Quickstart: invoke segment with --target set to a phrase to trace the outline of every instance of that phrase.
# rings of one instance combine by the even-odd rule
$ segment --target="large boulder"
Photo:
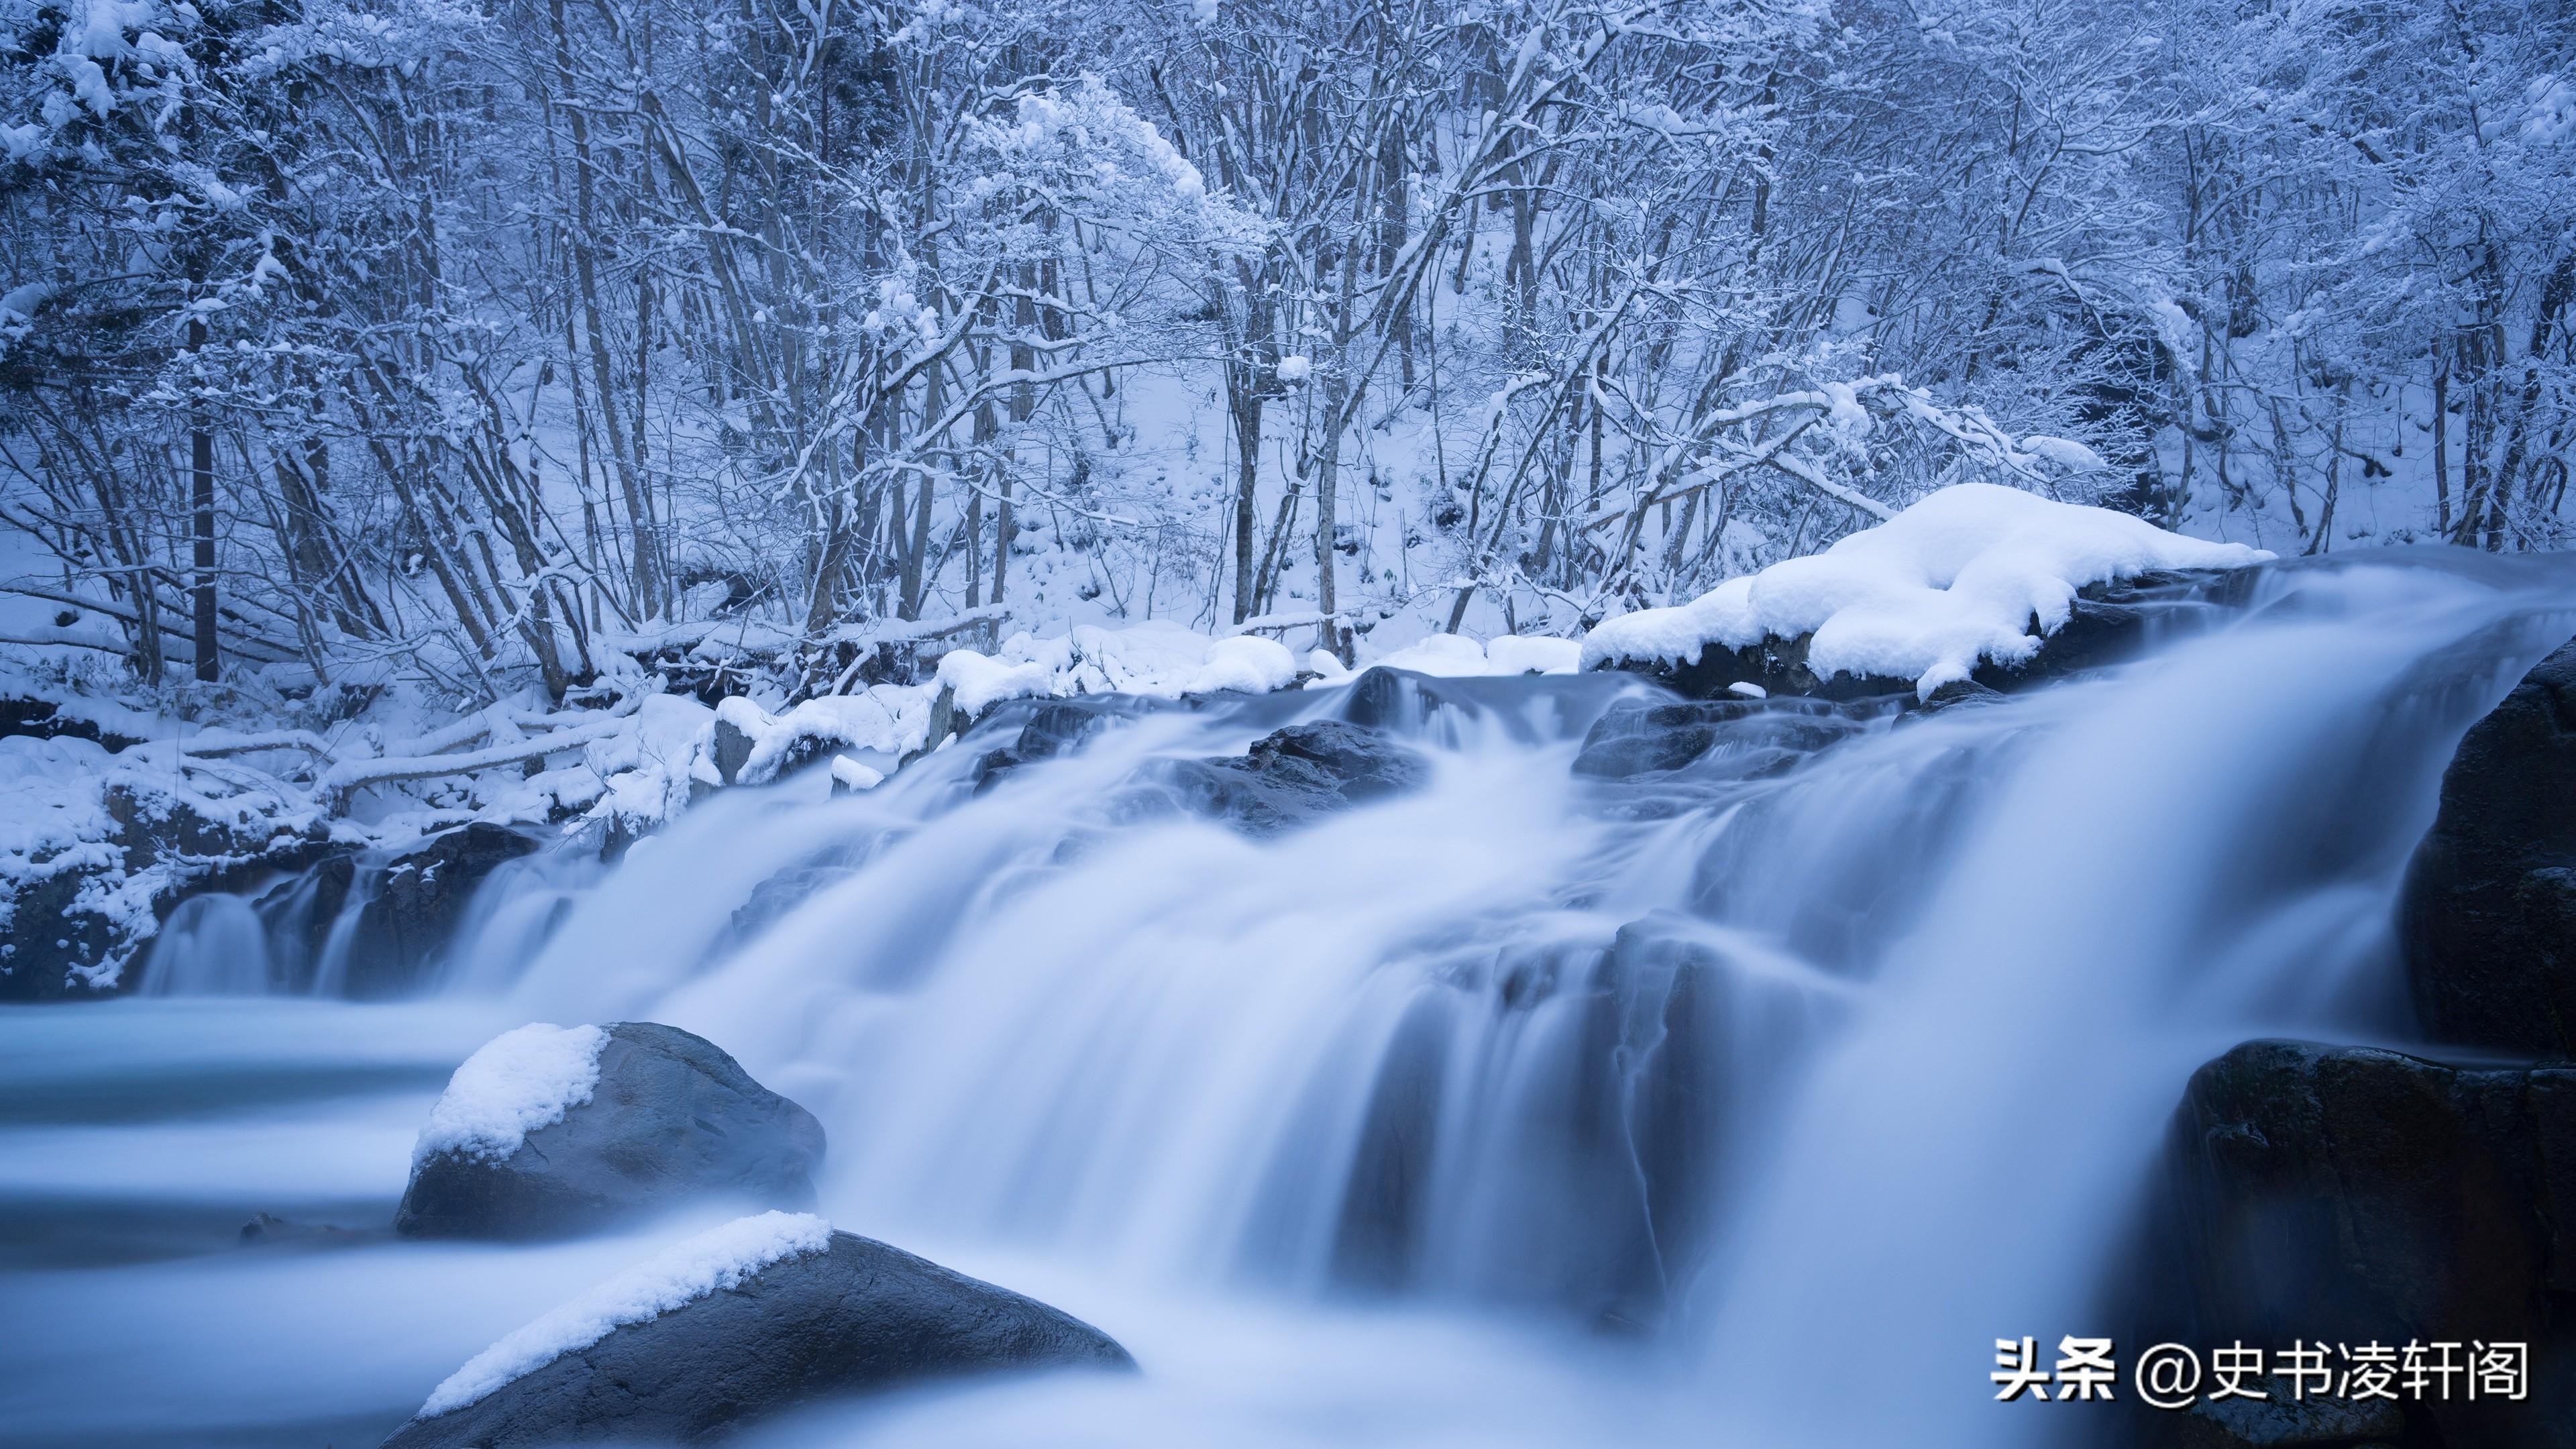
[[[817,1218],[772,1213],[726,1225],[668,1251],[504,1339],[438,1387],[418,1415],[386,1441],[386,1449],[494,1449],[603,1441],[696,1444],[712,1442],[780,1412],[821,1401],[964,1374],[1070,1368],[1128,1370],[1134,1362],[1115,1340],[1059,1310],[872,1240],[836,1231]]]
[[[1274,835],[1361,803],[1393,796],[1417,788],[1428,779],[1429,768],[1420,755],[1381,731],[1332,719],[1286,727],[1253,743],[1245,756],[1177,762],[1167,768],[1163,778],[1188,809],[1219,818],[1252,835]]]
[[[2528,1398],[2407,1397],[2408,1443],[2552,1449],[2576,1444],[2576,1279],[2576,1068],[2464,1068],[2379,1049],[2258,1040],[2238,1047],[2194,1074],[2179,1112],[2139,1296],[2146,1301],[2134,1340],[2287,1349],[2298,1341],[2366,1345],[2527,1343]],[[2340,1439],[2251,1439],[2244,1442],[2346,1442]]]
[[[500,866],[538,850],[538,840],[502,826],[478,821],[433,837],[385,864],[373,895],[361,908],[351,943],[346,991],[353,998],[374,999],[407,994],[421,987],[424,970],[453,939],[474,893]]]
[[[2428,1033],[2444,1041],[2556,1058],[2576,1057],[2576,642],[2570,642],[2533,668],[2496,708],[2468,730],[2443,778],[2437,819],[2412,860],[2400,907],[2401,931],[2414,998]]]
[[[813,1201],[812,1172],[824,1152],[824,1130],[807,1110],[759,1085],[725,1052],[695,1035],[656,1022],[623,1022],[604,1027],[529,1026],[494,1039],[459,1068],[416,1145],[413,1171],[395,1218],[395,1231],[412,1237],[543,1238],[597,1230],[704,1198],[730,1199],[755,1207],[805,1207]]]

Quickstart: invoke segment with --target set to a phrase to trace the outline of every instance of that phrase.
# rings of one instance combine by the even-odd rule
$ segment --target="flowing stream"
[[[407,1244],[385,1234],[415,1128],[458,1059],[515,1024],[653,1018],[707,1035],[830,1131],[822,1209],[834,1220],[1058,1304],[1126,1342],[1146,1373],[932,1389],[773,1426],[763,1444],[1984,1446],[2089,1441],[2085,1407],[1990,1403],[1995,1338],[2093,1333],[2169,1115],[2195,1065],[2253,1035],[2404,1041],[2408,1017],[2387,923],[2395,888],[2458,734],[2576,624],[2576,581],[2558,564],[2405,552],[2273,570],[2241,617],[2183,609],[2143,661],[1980,709],[1831,719],[1838,740],[1804,754],[1761,712],[1687,769],[1618,781],[1569,770],[1593,721],[1649,688],[1617,677],[1413,682],[1389,726],[1432,761],[1428,787],[1263,839],[1175,811],[1150,784],[1158,760],[1234,754],[1282,724],[1351,710],[1347,688],[1121,715],[1076,752],[972,788],[976,757],[1011,738],[1001,721],[855,797],[814,776],[715,796],[611,867],[544,857],[496,875],[424,995],[388,1004],[331,1000],[333,972],[279,954],[298,884],[183,907],[129,1001],[0,1011],[0,1408],[12,1444],[372,1444],[475,1349],[687,1227],[540,1248]],[[231,1245],[259,1211],[357,1230]]]

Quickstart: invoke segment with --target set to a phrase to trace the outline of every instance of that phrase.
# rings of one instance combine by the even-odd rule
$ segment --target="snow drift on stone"
[[[566,1028],[538,1022],[509,1031],[488,1042],[458,1067],[419,1135],[412,1154],[415,1167],[443,1150],[498,1161],[515,1154],[529,1132],[561,1120],[569,1108],[589,1101],[599,1078],[598,1058],[609,1037],[600,1027],[588,1025]]]
[[[1791,559],[1727,582],[1686,606],[1642,611],[1604,622],[1583,643],[1583,666],[1638,660],[1695,661],[1710,642],[1731,648],[1812,634],[1806,663],[1820,678],[1843,674],[1914,680],[1920,695],[1969,676],[1982,660],[2013,666],[2031,658],[2043,637],[2066,623],[2076,592],[2089,585],[2164,569],[2241,567],[2273,557],[2264,550],[2187,538],[2110,509],[2061,503],[2008,487],[1960,483],[1934,492],[1878,526],[1847,536],[1822,553]],[[2035,617],[2040,634],[2026,632]]]
[[[683,1241],[534,1320],[477,1355],[434,1389],[416,1417],[429,1418],[471,1405],[513,1381],[565,1355],[595,1344],[619,1327],[645,1322],[713,1293],[734,1288],[779,1261],[828,1249],[832,1228],[819,1216],[772,1211],[737,1219]]]

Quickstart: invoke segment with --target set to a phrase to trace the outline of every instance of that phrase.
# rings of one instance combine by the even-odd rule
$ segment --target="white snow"
[[[1001,701],[1026,697],[1043,697],[1053,692],[1055,672],[1043,662],[1033,660],[1009,663],[966,649],[958,649],[941,657],[937,679],[954,691],[954,705],[972,717]]]
[[[517,1151],[528,1133],[561,1120],[570,1107],[589,1102],[598,1080],[598,1055],[609,1038],[603,1029],[588,1025],[566,1028],[538,1022],[501,1034],[476,1051],[457,1069],[414,1144],[414,1166],[439,1153],[453,1151],[478,1159],[505,1160]]]
[[[1581,644],[1578,640],[1544,636],[1502,635],[1487,641],[1485,650],[1491,673],[1508,675],[1531,674],[1569,674],[1579,672],[1581,665]]]
[[[1436,633],[1369,661],[1377,665],[1444,677],[1576,672],[1580,665],[1582,645],[1575,640],[1545,637],[1502,635],[1481,644],[1466,636]]]
[[[2085,586],[2160,569],[2245,566],[2273,556],[2245,545],[2194,540],[2109,509],[2062,503],[1998,484],[1958,484],[1934,492],[1882,524],[1845,537],[1822,553],[1790,559],[1728,582],[1686,606],[1642,611],[1604,622],[1584,640],[1582,667],[1620,660],[1695,661],[1709,642],[1738,649],[1764,639],[1811,635],[1807,663],[1820,676],[1851,674],[1915,680],[1919,695],[1969,675],[1982,659],[2008,665],[2024,662],[2070,617],[2072,599]]]
[[[710,755],[714,712],[691,697],[659,693],[643,699],[629,726],[585,745],[583,765],[606,786],[593,815],[624,820],[639,829],[660,823],[687,806],[699,786],[720,782]]]
[[[875,751],[899,757],[917,751],[927,739],[929,708],[936,690],[930,686],[873,685],[858,693],[811,698],[774,717],[743,697],[729,697],[719,704],[716,715],[751,738],[754,748],[737,774],[737,782],[755,784],[769,781],[799,743],[810,740],[832,747]]]
[[[1006,699],[1120,692],[1164,698],[1226,690],[1264,692],[1288,687],[1298,676],[1298,656],[1277,641],[1250,635],[1211,637],[1174,624],[1155,622],[1124,629],[1077,625],[1067,635],[1041,639],[1025,632],[1011,636],[992,657],[969,650],[954,650],[942,658],[938,678],[954,690],[956,707],[972,716]]]
[[[1435,676],[1481,675],[1490,672],[1484,647],[1471,639],[1455,634],[1433,633],[1406,647],[1389,652],[1374,661],[1377,665]]]
[[[830,774],[835,783],[849,791],[860,792],[872,789],[883,782],[884,774],[848,756],[836,756],[830,765]]]
[[[598,1343],[619,1327],[643,1323],[716,1292],[735,1288],[782,1260],[827,1250],[832,1229],[820,1216],[772,1211],[732,1221],[683,1241],[539,1317],[478,1354],[434,1389],[415,1418],[427,1419],[468,1406],[558,1358]]]

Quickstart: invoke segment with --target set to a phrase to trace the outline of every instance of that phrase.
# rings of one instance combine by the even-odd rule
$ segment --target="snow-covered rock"
[[[460,1067],[422,1134],[394,1228],[407,1236],[524,1239],[591,1231],[700,1198],[734,1198],[756,1207],[803,1208],[813,1201],[811,1174],[824,1149],[823,1129],[806,1110],[758,1085],[730,1056],[700,1037],[657,1023],[630,1022],[601,1027],[524,1027],[494,1040]]]
[[[741,696],[725,699],[716,707],[712,754],[719,777],[728,783],[762,784],[840,750],[870,751],[899,758],[920,749],[927,739],[935,687],[879,684],[853,694],[810,698],[775,716]]]
[[[609,1036],[597,1026],[559,1027],[549,1023],[533,1023],[502,1034],[478,1049],[456,1070],[416,1140],[412,1156],[414,1167],[443,1153],[492,1162],[507,1160],[523,1145],[528,1132],[560,1121],[571,1107],[590,1101],[599,1078],[598,1057]]]
[[[1152,623],[1122,630],[1078,625],[1066,635],[1041,639],[1023,632],[1005,641],[993,657],[962,649],[942,656],[938,679],[954,691],[955,706],[970,718],[1007,699],[1064,697],[1115,692],[1162,699],[1223,691],[1265,692],[1289,687],[1299,675],[1297,655],[1276,640],[1247,635],[1210,637],[1174,624]]]
[[[184,773],[159,744],[112,753],[87,737],[67,733],[0,737],[0,895],[0,1000],[44,1000],[116,991],[133,985],[128,963],[156,932],[160,918],[187,893],[231,872],[302,864],[318,850],[322,838],[312,808],[291,790],[264,788],[255,772],[218,766],[221,775]]]
[[[433,1390],[416,1417],[431,1418],[464,1408],[570,1353],[593,1345],[620,1327],[642,1324],[716,1292],[733,1289],[783,1259],[827,1250],[833,1229],[818,1216],[773,1210],[733,1220],[687,1239],[600,1284],[515,1331],[475,1356]]]
[[[583,766],[606,787],[590,814],[631,835],[640,835],[670,818],[720,781],[712,758],[715,712],[693,698],[658,693],[644,698],[627,727],[583,746]]]
[[[386,1449],[507,1449],[574,1442],[702,1443],[817,1400],[892,1389],[959,1374],[1042,1369],[1133,1369],[1133,1359],[1108,1335],[1048,1305],[959,1274],[885,1244],[831,1229],[819,1218],[775,1212],[739,1220],[682,1242],[503,1338],[438,1386],[417,1415],[386,1442]]]
[[[1982,663],[2021,666],[2069,619],[2079,589],[2159,570],[2239,568],[2272,557],[2260,549],[2188,538],[2113,510],[2061,503],[2015,489],[1987,484],[1960,484],[1936,491],[1881,525],[1847,536],[1822,553],[1791,559],[1729,582],[1685,606],[1641,611],[1605,622],[1588,635],[1580,652],[1583,668],[1627,662],[1691,663],[1711,644],[1739,650],[1769,639],[1808,639],[1803,662],[1815,675],[1910,680],[1925,697],[1945,683],[1968,678]]]

